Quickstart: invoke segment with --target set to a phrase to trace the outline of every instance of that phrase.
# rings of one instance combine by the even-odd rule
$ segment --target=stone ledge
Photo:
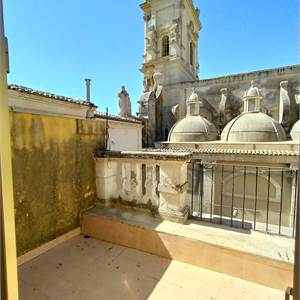
[[[292,284],[293,272],[293,264],[287,258],[292,259],[292,242],[285,238],[276,237],[256,232],[249,232],[223,226],[216,226],[210,229],[210,224],[195,222],[185,225],[174,223],[151,217],[149,214],[135,210],[125,210],[106,208],[91,208],[83,214],[81,232],[92,237],[143,251],[194,265],[274,288],[284,290]]]

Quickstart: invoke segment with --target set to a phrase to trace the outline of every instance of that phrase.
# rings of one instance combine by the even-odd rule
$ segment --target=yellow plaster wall
[[[78,120],[71,118],[30,114],[10,112],[11,126],[13,171],[15,206],[17,245],[18,256],[23,254],[58,236],[79,226],[79,218],[82,211],[93,204],[96,195],[95,178],[95,171],[93,153],[95,149],[104,147],[104,136],[105,132],[104,123],[90,120]],[[81,128],[89,128],[82,132]]]

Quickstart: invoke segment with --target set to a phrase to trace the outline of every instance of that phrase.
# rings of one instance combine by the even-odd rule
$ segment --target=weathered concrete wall
[[[134,123],[124,123],[109,121],[108,129],[109,137],[109,149],[117,151],[136,151],[141,150],[142,146],[142,125]]]
[[[93,152],[96,148],[104,148],[104,122],[40,115],[35,115],[28,113],[11,113],[11,124],[13,167],[17,244],[18,256],[78,226],[81,211],[92,205],[96,196],[95,175]]]

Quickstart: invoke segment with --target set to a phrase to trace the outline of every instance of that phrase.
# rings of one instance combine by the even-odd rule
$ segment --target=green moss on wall
[[[104,124],[96,121],[78,120],[69,118],[44,116],[20,113],[11,113],[11,124],[14,190],[17,244],[18,256],[79,226],[80,212],[93,204],[96,196],[95,171],[93,152],[96,148],[104,148]],[[90,129],[84,135],[78,128],[79,122],[85,125]]]

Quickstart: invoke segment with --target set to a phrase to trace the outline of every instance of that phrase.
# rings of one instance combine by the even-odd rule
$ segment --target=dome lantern
[[[260,91],[256,86],[256,83],[253,79],[251,82],[251,86],[245,93],[243,97],[244,105],[244,112],[255,111],[259,112],[261,109],[261,101],[263,98],[263,97]]]
[[[190,96],[186,102],[187,108],[187,116],[196,116],[200,115],[200,109],[202,106],[202,102],[199,98],[194,88],[193,88],[192,92]]]

